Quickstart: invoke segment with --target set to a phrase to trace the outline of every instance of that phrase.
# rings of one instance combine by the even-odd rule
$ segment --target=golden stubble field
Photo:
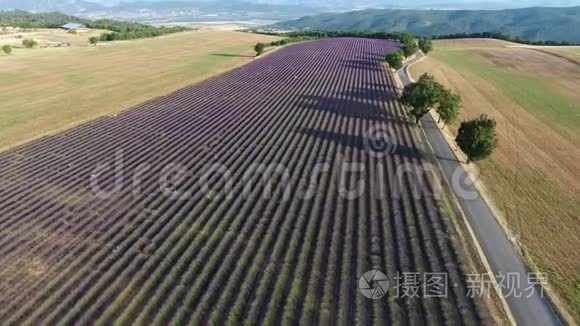
[[[462,95],[464,106],[461,119],[476,117],[484,113],[496,119],[498,123],[499,145],[492,158],[479,164],[483,183],[505,219],[509,228],[520,244],[527,258],[541,270],[549,273],[551,286],[560,294],[577,320],[580,318],[580,262],[578,258],[580,243],[580,157],[580,64],[534,49],[511,47],[510,43],[492,40],[455,40],[435,42],[436,50],[427,58],[410,69],[415,78],[426,71],[432,74],[440,81]],[[540,49],[557,52],[573,56],[575,49]],[[458,123],[450,127],[456,132]]]
[[[0,55],[0,116],[0,148],[4,149],[48,133],[63,129],[100,116],[114,114],[155,97],[162,96],[189,85],[241,65],[253,59],[253,46],[258,42],[269,42],[275,37],[230,31],[200,30],[175,34],[152,39],[103,43],[95,47],[15,49],[11,56]]]
[[[71,33],[62,29],[24,29],[2,28],[0,31],[0,46],[5,45],[10,45],[18,48],[23,48],[22,40],[27,39],[33,39],[37,41],[39,47],[44,47],[63,43],[67,43],[71,46],[88,46],[89,44],[88,37],[97,36],[105,32],[104,30],[80,29],[74,33]]]
[[[537,46],[530,46],[529,48],[546,53],[550,53],[560,57],[574,63],[580,64],[580,46],[559,47],[555,46],[541,46],[543,47]]]

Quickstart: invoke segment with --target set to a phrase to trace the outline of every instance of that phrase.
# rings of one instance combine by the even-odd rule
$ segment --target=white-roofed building
[[[65,24],[60,28],[62,28],[66,30],[72,30],[81,29],[85,28],[85,26],[81,24],[77,23],[71,23],[73,22]]]

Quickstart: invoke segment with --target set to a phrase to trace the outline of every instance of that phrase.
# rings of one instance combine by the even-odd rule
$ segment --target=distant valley
[[[328,10],[314,6],[259,3],[240,1],[173,1],[155,2],[147,1],[125,2],[118,4],[108,5],[82,0],[2,0],[0,4],[0,10],[23,10],[33,12],[51,12],[56,11],[92,19],[100,19],[105,18],[152,23],[172,22],[252,20],[254,19],[280,21],[298,18],[310,14],[322,13]]]
[[[301,30],[305,29],[403,31],[425,36],[436,36],[463,33],[469,34],[473,33],[494,32],[508,35],[528,41],[552,41],[580,43],[580,7],[534,7],[519,9],[487,10],[465,10],[465,8],[475,8],[490,9],[519,5],[536,4],[537,0],[528,0],[512,3],[497,1],[480,2],[476,0],[453,3],[443,0],[404,2],[400,0],[344,1],[314,0],[310,1],[294,0],[230,0],[226,1],[210,0],[174,0],[168,1],[150,0],[0,0],[0,10],[23,10],[33,12],[59,12],[89,19],[113,19],[161,25],[175,23],[225,23],[236,22],[236,25],[250,28],[274,22],[280,22],[268,27],[274,30]],[[563,0],[557,0],[550,5],[561,5]],[[571,0],[568,4],[580,4],[580,0]],[[443,10],[451,7],[455,10]],[[364,9],[370,7],[376,9]]]

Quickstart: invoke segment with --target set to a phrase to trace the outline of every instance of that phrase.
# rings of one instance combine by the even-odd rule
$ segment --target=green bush
[[[433,50],[433,45],[431,39],[427,38],[423,38],[419,39],[418,45],[421,50],[424,54],[427,54]]]
[[[387,54],[385,60],[386,58],[386,61],[392,68],[398,70],[399,68],[400,70],[403,65],[404,56],[402,51],[398,50]]]
[[[411,56],[417,52],[419,48],[415,39],[413,38],[406,38],[405,40],[404,38],[402,50],[406,58]]]
[[[443,121],[445,125],[446,124],[451,124],[455,122],[459,116],[459,114],[461,107],[461,98],[459,95],[452,93],[449,89],[442,88],[436,109],[439,115],[439,121]]]
[[[458,145],[468,157],[467,163],[489,157],[493,152],[497,145],[496,124],[495,120],[487,117],[487,115],[483,115],[476,119],[462,122],[457,135],[456,140]]]
[[[6,55],[10,55],[12,52],[12,47],[9,45],[5,45],[1,48],[2,50]]]
[[[31,39],[24,39],[22,42],[23,46],[25,46],[27,48],[32,48],[38,45],[38,44],[35,40]]]
[[[411,116],[413,116],[417,124],[421,117],[427,113],[439,101],[441,94],[442,86],[438,83],[435,80],[430,74],[423,74],[417,82],[406,86],[400,99],[401,103],[412,108],[410,112]]]
[[[255,52],[256,52],[256,56],[259,56],[263,54],[265,49],[265,44],[263,43],[257,43],[254,48]]]
[[[96,36],[94,36],[89,38],[89,43],[92,45],[97,45],[100,40],[100,38]]]

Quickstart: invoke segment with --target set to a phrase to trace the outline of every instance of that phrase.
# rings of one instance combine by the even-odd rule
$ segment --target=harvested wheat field
[[[5,45],[10,45],[14,47],[24,48],[22,44],[22,39],[33,39],[37,42],[39,47],[45,47],[51,45],[66,43],[70,46],[89,46],[89,37],[98,36],[106,31],[102,30],[86,29],[82,29],[74,33],[61,29],[8,29],[5,31],[0,31],[0,46]]]
[[[539,51],[546,53],[552,54],[559,57],[569,61],[570,62],[575,63],[580,65],[580,46],[568,46],[564,47],[560,46],[528,46],[527,48],[533,49]]]
[[[471,118],[485,113],[498,121],[499,147],[490,159],[479,164],[482,181],[491,194],[495,204],[501,211],[513,236],[519,241],[529,261],[541,270],[549,273],[551,287],[555,289],[564,300],[576,318],[580,320],[580,261],[577,256],[580,245],[580,171],[580,95],[578,91],[580,83],[580,66],[568,60],[533,49],[497,46],[503,42],[453,40],[435,43],[436,50],[427,58],[410,69],[415,77],[424,72],[432,73],[444,84],[462,95],[464,103],[462,118]],[[457,129],[458,124],[451,127]]]
[[[104,43],[94,47],[15,49],[12,56],[0,56],[0,96],[2,100],[0,104],[0,148],[13,145],[46,133],[68,127],[73,124],[105,115],[115,114],[127,108],[150,99],[167,94],[185,86],[224,72],[252,60],[254,43],[277,39],[272,37],[247,33],[205,30],[180,33],[149,39]]]
[[[399,104],[394,79],[383,66],[384,54],[399,48],[400,44],[383,40],[340,38],[293,44],[230,72],[137,107],[115,117],[104,118],[0,154],[0,282],[0,319],[10,324],[176,324],[293,324],[352,325],[389,324],[476,325],[493,323],[482,298],[468,296],[467,273],[474,272],[454,223],[443,207],[440,184],[433,174],[422,173],[432,164],[420,149],[419,129],[405,120],[406,109]],[[360,278],[375,269],[387,274],[373,283],[388,281],[391,286],[375,300],[363,295]],[[446,279],[434,293],[423,273],[437,273]],[[388,144],[373,141],[375,132],[389,133]],[[404,282],[396,278],[409,275]]]

